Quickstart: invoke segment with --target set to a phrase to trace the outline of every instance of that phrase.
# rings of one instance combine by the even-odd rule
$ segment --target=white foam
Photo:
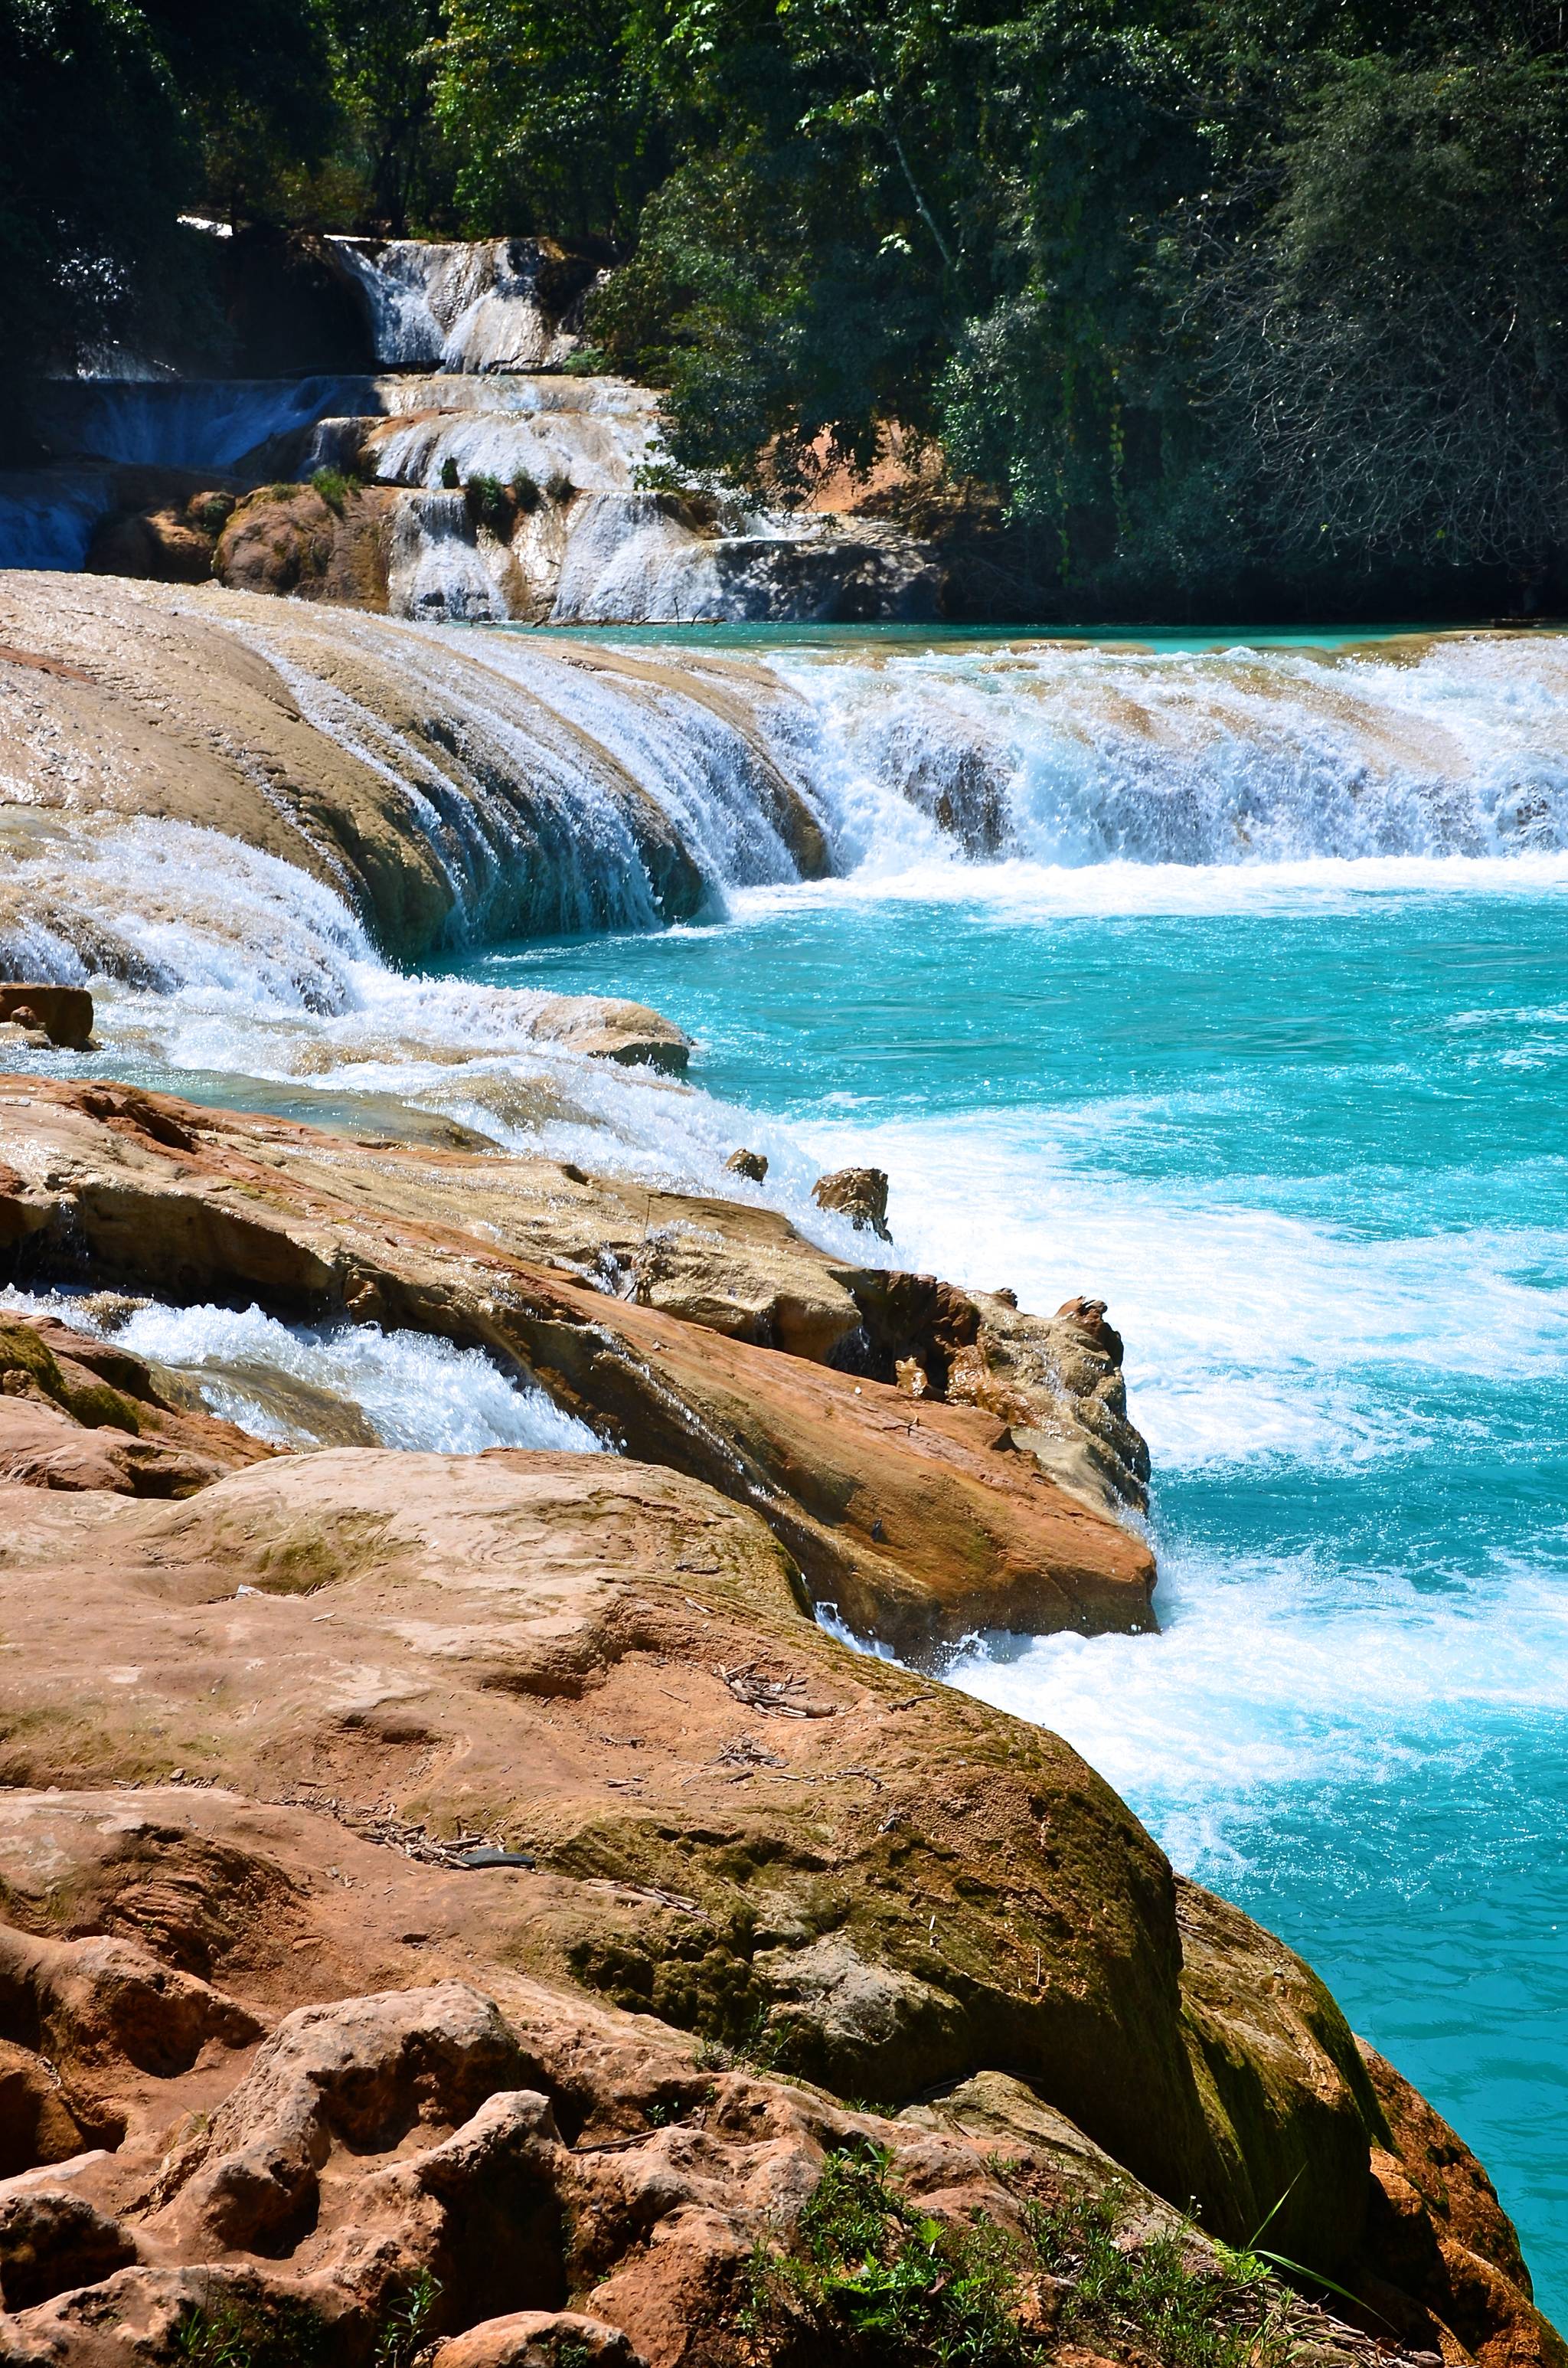
[[[293,1381],[358,1411],[375,1438],[390,1448],[472,1454],[497,1447],[599,1452],[603,1444],[586,1425],[561,1411],[538,1386],[514,1384],[482,1352],[412,1331],[384,1332],[375,1325],[319,1329],[284,1325],[254,1305],[241,1312],[208,1304],[176,1307],[156,1303],[142,1307],[111,1333],[116,1343],[134,1354],[193,1377],[210,1410],[262,1437],[308,1445],[322,1433],[312,1431],[308,1398],[292,1401],[269,1386],[276,1377]],[[0,1303],[21,1313],[49,1313],[78,1329],[103,1329],[76,1296],[36,1296],[12,1291],[0,1294]]]
[[[1161,1637],[994,1639],[963,1656],[947,1673],[964,1691],[1060,1732],[1117,1788],[1157,1810],[1164,1839],[1183,1862],[1244,1848],[1249,1819],[1266,1814],[1283,1788],[1405,1782],[1417,1763],[1466,1758],[1484,1747],[1493,1720],[1568,1713],[1568,1591],[1539,1571],[1492,1569],[1465,1586],[1424,1587],[1401,1571],[1326,1567],[1312,1555],[1213,1559],[1166,1546],[1160,1595]]]
[[[1004,853],[1040,865],[1267,865],[1316,859],[1488,857],[1561,852],[1568,841],[1568,763],[1561,753],[1568,686],[1568,638],[1484,636],[1414,643],[1383,655],[1294,650],[1164,653],[1039,642],[902,650],[894,646],[775,654],[768,662],[815,717],[818,769],[840,806],[881,807],[905,787],[931,812],[945,803],[1005,837]]]

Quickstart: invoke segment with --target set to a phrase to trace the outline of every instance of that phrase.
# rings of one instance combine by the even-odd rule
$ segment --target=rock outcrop
[[[874,2257],[942,2293],[980,2260],[1021,2362],[1089,2354],[1145,2368],[1162,2338],[1078,2273],[1104,2243],[1320,2368],[1442,2352],[1450,2368],[1567,2368],[1483,2172],[1395,2072],[1362,2050],[1311,1969],[1238,1911],[1178,1877],[1132,1815],[1065,1743],[831,1634],[818,1604],[916,1656],[976,1625],[1143,1626],[1153,1565],[1127,1512],[1146,1462],[1120,1396],[1120,1340],[1094,1298],[1041,1319],[993,1294],[832,1257],[759,1206],[639,1192],[567,1164],[325,1134],[97,1083],[0,1079],[0,1246],[12,1281],[110,1286],[439,1334],[541,1385],[621,1452],[438,1455],[356,1446],[278,1456],[189,1407],[141,1360],[41,1315],[6,1320],[0,1403],[78,1441],[185,1455],[185,1479],[152,1502],[129,1468],[16,1463],[0,1479],[0,2358],[26,2368],[137,2368],[178,2358],[406,2360],[439,2342],[449,2368],[597,2359],[631,2368],[733,2368],[737,2327],[761,2368],[851,2368],[859,2340],[844,2298]],[[1227,2253],[1266,2217],[1280,2252],[1366,2297],[1368,2335],[1237,2271]],[[854,2205],[852,2250],[834,2252],[832,2196]]]
[[[0,1087],[0,1243],[17,1278],[114,1282],[180,1301],[254,1297],[272,1311],[316,1321],[369,1322],[437,1333],[536,1380],[564,1407],[630,1454],[694,1474],[761,1514],[790,1554],[811,1600],[833,1603],[852,1627],[919,1656],[983,1626],[1137,1630],[1152,1625],[1153,1558],[1141,1536],[1016,1444],[1009,1424],[976,1404],[912,1404],[892,1383],[892,1351],[926,1339],[920,1319],[932,1303],[969,1310],[971,1345],[988,1339],[976,1304],[929,1281],[840,1265],[766,1209],[638,1190],[551,1162],[350,1142],[277,1121],[237,1119],[120,1088],[17,1081]],[[1065,1442],[1094,1452],[1120,1372],[1077,1341],[1051,1406]],[[1041,1325],[1036,1343],[1040,1380],[1053,1329]]]
[[[251,1758],[260,1783],[109,1780],[138,1713],[88,1661],[76,1735],[99,1768],[40,1790],[13,1719],[0,1815],[0,2028],[56,2117],[0,2189],[0,2356],[22,2368],[126,2368],[241,2338],[358,2362],[408,2326],[452,2368],[589,2358],[662,2368],[732,2368],[743,2316],[761,2361],[857,2359],[852,2321],[771,2316],[767,2257],[790,2249],[829,2171],[883,2148],[877,2182],[927,2229],[990,2227],[1015,2261],[1023,2359],[1045,2358],[1073,2333],[1101,2359],[1161,2359],[1157,2319],[1085,2320],[1073,2283],[1073,2231],[1105,2226],[1159,2279],[1226,2280],[1225,2258],[1185,2214],[1195,2173],[1208,2229],[1244,2236],[1281,2133],[1294,2135],[1300,2176],[1273,2227],[1281,2248],[1364,2286],[1378,2316],[1361,2336],[1278,2288],[1249,2290],[1274,2339],[1318,2368],[1391,2360],[1391,2318],[1406,2354],[1561,2368],[1563,2349],[1536,2312],[1501,2215],[1463,2224],[1490,2302],[1462,2336],[1397,2275],[1414,2236],[1433,2250],[1485,2177],[1444,2131],[1445,2203],[1385,2243],[1379,2198],[1429,2173],[1436,2121],[1387,2120],[1333,2004],[1290,1952],[1199,1894],[1181,1912],[1207,1938],[1190,2005],[1168,1870],[1109,1793],[1056,1740],[839,1649],[795,1613],[762,1526],[694,1485],[590,1458],[448,1458],[440,1490],[397,1480],[398,1456],[319,1457],[318,1508],[350,1465],[389,1518],[312,1597],[273,1592],[242,1656],[269,1730],[307,1713],[341,1737],[334,1762],[272,1760],[239,1701],[215,1724],[200,1695],[225,1599],[200,1586],[201,1549],[124,1508],[112,1524],[162,1575],[157,1589],[119,1578],[88,1523],[57,1564],[94,1636],[109,1586],[140,1599],[135,1645],[158,1651],[147,1707],[170,1750],[200,1730],[210,1755]],[[710,1675],[730,1627],[761,1618],[751,1643],[785,1634],[824,1718],[744,1703]],[[493,1682],[498,1658],[538,1670],[575,1620],[581,1692]],[[1231,2106],[1200,2076],[1208,1983],[1224,1983]],[[473,1825],[504,1816],[537,1863],[470,1872]],[[45,1667],[32,1634],[6,1684],[26,1698]],[[605,1768],[649,1757],[633,1793]],[[938,2093],[895,2111],[911,2083]],[[1239,2112],[1252,2080],[1269,2107]]]
[[[186,1497],[224,1474],[267,1458],[271,1449],[234,1426],[178,1400],[142,1360],[98,1338],[49,1319],[16,1320],[0,1312],[0,1481],[68,1491],[99,1491],[142,1497]]]
[[[85,1049],[91,1042],[94,1011],[91,995],[83,989],[39,982],[14,981],[0,984],[0,1025],[12,1025],[40,1032],[50,1044],[69,1049]]]

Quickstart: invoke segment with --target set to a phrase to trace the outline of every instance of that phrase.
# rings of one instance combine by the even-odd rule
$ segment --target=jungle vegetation
[[[867,470],[894,437],[954,515],[988,518],[1062,598],[1153,611],[1322,601],[1329,586],[1434,608],[1568,603],[1568,46],[1563,0],[0,0],[0,234],[14,352],[51,365],[192,298],[175,220],[181,211],[279,229],[555,236],[614,268],[594,301],[589,334],[611,365],[665,389],[675,469],[794,500],[830,465]]]

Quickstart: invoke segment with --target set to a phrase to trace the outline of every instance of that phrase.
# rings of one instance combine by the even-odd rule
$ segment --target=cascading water
[[[450,960],[413,975],[382,961],[345,893],[293,866],[176,824],[57,814],[8,875],[29,962],[62,976],[108,967],[98,1054],[24,1057],[353,1123],[455,1119],[496,1142],[716,1190],[737,1141],[769,1152],[767,1197],[813,1226],[807,1185],[821,1165],[875,1162],[891,1171],[894,1258],[1049,1306],[1085,1288],[1105,1294],[1127,1336],[1133,1411],[1153,1443],[1162,1637],[979,1640],[957,1679],[1063,1731],[1120,1786],[1177,1858],[1280,1929],[1485,2157],[1523,2229],[1548,2309],[1568,2300],[1568,2066],[1559,2012],[1568,1947],[1560,1839],[1567,1738],[1562,1442],[1568,1417],[1568,1275],[1562,1234],[1568,869],[1568,641],[1477,634],[1339,652],[1144,650],[974,637],[818,636],[728,646],[636,637],[586,650],[538,636],[439,632],[258,604],[234,613],[191,608],[278,667],[309,727],[386,789],[408,843],[435,850],[455,906]],[[529,1036],[540,996],[562,989],[628,994],[667,1011],[699,1042],[690,1086],[590,1064]],[[248,1358],[383,1354],[374,1344],[278,1344],[256,1318],[215,1314],[185,1361],[227,1387]],[[701,890],[685,927],[656,928],[652,848],[677,848]],[[392,1352],[376,1387],[405,1410],[431,1383]],[[519,896],[512,875],[531,866],[552,897]]]

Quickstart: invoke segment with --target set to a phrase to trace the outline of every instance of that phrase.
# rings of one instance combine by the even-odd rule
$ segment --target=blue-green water
[[[1280,1931],[1324,1972],[1359,2030],[1400,2064],[1480,2151],[1521,2228],[1545,2308],[1568,2317],[1568,1246],[1563,1225],[1568,1125],[1568,869],[1540,863],[1293,867],[1286,872],[1105,866],[1076,874],[954,868],[946,882],[746,892],[722,925],[655,936],[498,951],[462,966],[486,982],[627,994],[660,1006],[700,1040],[697,1081],[747,1113],[747,1134],[783,1161],[869,1159],[888,1167],[900,1256],[1048,1308],[1080,1289],[1105,1295],[1126,1335],[1132,1405],[1156,1458],[1161,1638],[994,1641],[956,1673],[973,1691],[1063,1730],[1128,1796],[1177,1860]]]

